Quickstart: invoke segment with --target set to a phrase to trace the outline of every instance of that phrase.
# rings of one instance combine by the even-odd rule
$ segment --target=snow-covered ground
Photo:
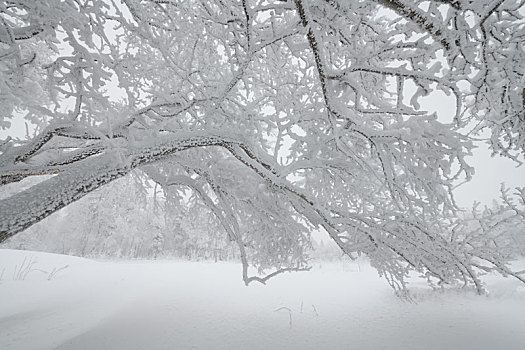
[[[525,350],[525,286],[514,280],[488,276],[489,296],[480,297],[469,291],[432,292],[416,281],[412,289],[416,303],[410,303],[395,297],[388,286],[366,262],[346,262],[317,264],[311,272],[286,274],[269,281],[268,285],[243,285],[240,274],[240,265],[230,263],[163,261],[103,262],[52,254],[2,249],[0,255],[0,349],[250,349],[402,349]]]

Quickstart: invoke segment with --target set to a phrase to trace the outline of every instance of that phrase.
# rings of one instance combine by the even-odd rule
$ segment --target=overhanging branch
[[[200,132],[180,133],[177,137],[168,137],[164,139],[150,141],[123,153],[116,150],[109,151],[99,156],[86,159],[77,163],[61,173],[26,190],[0,201],[0,243],[69,204],[83,197],[92,191],[110,182],[127,174],[133,169],[139,166],[161,160],[177,152],[196,147],[211,146],[223,146],[227,143],[239,142],[232,138],[231,134],[227,134]]]

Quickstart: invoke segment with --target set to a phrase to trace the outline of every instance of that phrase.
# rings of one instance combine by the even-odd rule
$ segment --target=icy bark
[[[102,155],[75,164],[55,176],[24,191],[0,201],[0,241],[3,241],[47,216],[82,197],[101,186],[128,173],[136,167],[168,157],[174,153],[195,147],[224,145],[226,141],[231,143],[231,138],[207,133],[198,132],[184,134],[162,140],[153,140],[124,152],[117,150],[111,150]]]

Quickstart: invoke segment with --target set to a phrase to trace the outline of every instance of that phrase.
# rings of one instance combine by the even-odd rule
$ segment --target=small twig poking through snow
[[[59,268],[53,268],[53,269],[49,274],[47,280],[50,280],[54,278],[58,272],[59,272],[69,267],[69,265],[65,265]]]
[[[33,267],[34,264],[36,264],[36,260],[32,260],[34,259],[34,257],[30,257],[28,261],[26,256],[20,266],[16,265],[15,266],[13,276],[13,280],[25,280],[25,279],[30,272],[35,270]]]
[[[30,272],[37,271],[47,275],[47,280],[51,280],[56,277],[57,273],[69,267],[69,265],[65,265],[61,267],[57,268],[53,268],[50,272],[34,267],[37,262],[33,257],[28,258],[26,256],[20,265],[15,265],[13,273],[13,280],[25,280],[27,276]],[[2,270],[2,274],[0,274],[0,280],[1,282],[5,269]]]
[[[317,311],[315,306],[312,304],[312,306],[315,317],[318,317],[319,315]]]
[[[303,300],[301,303],[300,312],[303,313]]]
[[[274,311],[274,312],[278,312],[279,311],[284,310],[288,311],[289,315],[289,325],[290,329],[291,329],[293,325],[292,322],[292,310],[290,308],[286,307],[281,307],[275,310]]]
[[[2,270],[1,274],[0,275],[0,283],[2,281],[5,270],[5,266]]]

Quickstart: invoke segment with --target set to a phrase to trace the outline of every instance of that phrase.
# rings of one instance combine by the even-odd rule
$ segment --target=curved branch
[[[22,40],[26,40],[31,38],[43,32],[45,30],[39,25],[29,25],[24,27],[12,28],[1,30],[0,26],[0,42],[7,44],[12,43],[13,38],[15,41]]]
[[[90,192],[110,182],[127,174],[133,169],[139,166],[164,159],[177,152],[195,147],[212,146],[223,146],[227,143],[237,143],[229,134],[194,132],[192,133],[182,133],[175,137],[171,137],[158,140],[151,140],[140,147],[130,147],[131,151],[123,152],[115,150],[96,157],[89,158],[80,162],[59,174],[22,192],[0,201],[0,243],[69,204],[83,197]]]

